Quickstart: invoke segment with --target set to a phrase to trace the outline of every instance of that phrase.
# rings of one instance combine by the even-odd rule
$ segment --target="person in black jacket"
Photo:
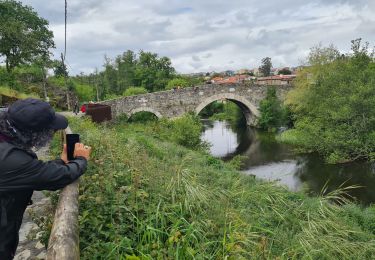
[[[46,145],[52,138],[55,131],[60,129],[64,129],[68,126],[68,122],[66,118],[55,113],[55,112],[48,103],[34,99],[26,99],[15,102],[6,112],[0,112],[0,260],[4,260],[13,259],[18,243],[18,233],[21,225],[24,212],[31,199],[34,190],[56,190],[62,188],[78,179],[86,170],[91,148],[80,144],[76,144],[75,151],[75,159],[71,161],[67,161],[66,148],[65,146],[60,159],[46,162],[41,162],[31,148],[40,148]]]

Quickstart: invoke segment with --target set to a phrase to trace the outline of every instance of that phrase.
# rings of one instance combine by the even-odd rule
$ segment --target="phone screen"
[[[74,152],[75,144],[80,142],[80,138],[79,134],[67,134],[66,136],[67,150],[67,154],[68,160],[73,160],[74,158]]]

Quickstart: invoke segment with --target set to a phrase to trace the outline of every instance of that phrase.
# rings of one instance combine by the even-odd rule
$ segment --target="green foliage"
[[[1,87],[0,85],[0,95],[8,96],[9,97],[13,97],[18,99],[33,98],[38,98],[40,97],[34,94],[27,94],[20,92],[17,91],[6,87]]]
[[[258,122],[259,127],[265,130],[271,131],[275,131],[276,128],[281,126],[287,124],[288,113],[287,109],[283,106],[277,96],[275,87],[269,87],[267,90],[266,97],[260,103],[260,116]]]
[[[95,76],[101,80],[97,80],[99,88],[103,91],[103,95],[110,94],[120,95],[129,88],[133,86],[138,86],[147,90],[147,92],[151,92],[165,89],[167,82],[173,78],[175,71],[171,64],[170,58],[164,57],[160,57],[155,53],[140,51],[138,55],[129,50],[112,60],[106,57],[104,66],[105,70],[100,74]]]
[[[278,74],[281,75],[291,75],[292,74],[292,70],[291,72],[288,68],[284,68],[280,70],[279,70]]]
[[[59,60],[55,60],[53,63],[53,68],[55,77],[68,77],[68,72],[66,64]]]
[[[12,0],[6,0],[4,1],[0,1],[0,55],[5,57],[6,68],[9,73],[12,70],[17,66],[21,64],[32,62],[41,57],[45,60],[49,55],[49,49],[54,47],[53,36],[52,31],[48,30],[48,21],[39,17],[37,13],[29,6],[23,6],[22,3]]]
[[[200,138],[202,129],[202,125],[198,117],[190,114],[187,114],[182,117],[175,119],[172,124],[171,139],[177,143],[184,146],[188,148],[195,149],[201,147],[201,142]]]
[[[371,159],[371,155],[375,150],[375,66],[374,57],[369,52],[366,45],[362,47],[359,39],[352,42],[352,54],[341,55],[333,46],[327,48],[317,47],[312,50],[309,59],[311,66],[301,71],[297,78],[295,90],[288,95],[287,102],[291,105],[295,118],[295,133],[305,149],[317,151],[323,155],[331,163],[360,159]]]
[[[152,121],[156,121],[158,120],[157,116],[150,112],[149,112],[144,111],[133,114],[129,119],[129,122],[139,122],[137,123]]]
[[[147,92],[148,91],[144,88],[142,87],[130,87],[123,92],[123,96],[131,96],[135,95],[146,94]]]
[[[266,57],[262,59],[262,64],[259,68],[259,70],[262,74],[264,76],[270,76],[272,65],[271,59],[270,57]]]
[[[246,123],[245,120],[246,120],[241,110],[238,105],[237,105],[233,102],[229,101],[225,101],[227,102],[223,103],[223,108],[222,112],[217,113],[213,114],[210,118],[212,120],[218,120],[222,121],[224,120],[239,124],[242,123]]]
[[[72,81],[70,82],[73,82],[73,87],[78,97],[80,102],[95,100],[95,96],[94,89],[90,86],[86,84],[81,84],[77,82]]]
[[[181,78],[177,78],[170,80],[167,85],[165,90],[170,90],[174,88],[184,88],[189,86],[189,82],[185,79]]]
[[[80,187],[80,250],[82,259],[123,259],[127,257],[146,259],[338,259],[371,259],[375,252],[373,228],[373,209],[368,211],[353,205],[340,206],[328,203],[335,195],[329,194],[325,197],[309,198],[300,193],[293,193],[272,183],[262,182],[233,170],[231,166],[204,153],[190,150],[173,143],[163,141],[164,137],[171,133],[163,120],[159,123],[98,126],[86,120],[77,119],[70,122],[75,132],[80,132],[83,142],[92,145],[94,149],[87,173],[83,175]]]
[[[219,113],[223,113],[224,111],[224,103],[222,102],[215,101],[206,106],[200,113],[200,115],[204,118],[208,118],[214,115],[215,114]]]

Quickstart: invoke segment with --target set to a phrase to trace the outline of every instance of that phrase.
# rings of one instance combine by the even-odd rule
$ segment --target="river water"
[[[211,144],[210,151],[212,155],[227,161],[238,155],[244,156],[242,171],[246,174],[251,174],[259,178],[271,181],[275,181],[282,185],[286,186],[293,191],[297,191],[302,190],[311,195],[318,195],[326,186],[328,191],[335,190],[341,186],[345,187],[353,185],[362,186],[349,191],[350,195],[356,198],[359,203],[367,205],[375,202],[375,163],[363,162],[357,162],[333,165],[325,163],[323,159],[316,154],[300,154],[296,153],[294,147],[276,142],[274,134],[265,133],[255,129],[246,127],[236,127],[225,121],[218,121],[202,120],[204,127],[201,139]]]

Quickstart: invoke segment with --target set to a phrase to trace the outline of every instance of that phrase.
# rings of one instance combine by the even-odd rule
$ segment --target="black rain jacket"
[[[34,190],[56,190],[62,188],[78,179],[85,171],[88,163],[84,157],[79,157],[66,164],[61,160],[43,162],[38,159],[35,153],[23,150],[5,141],[0,141],[0,260],[12,258],[18,244],[18,232],[22,222],[23,214],[30,200]]]

